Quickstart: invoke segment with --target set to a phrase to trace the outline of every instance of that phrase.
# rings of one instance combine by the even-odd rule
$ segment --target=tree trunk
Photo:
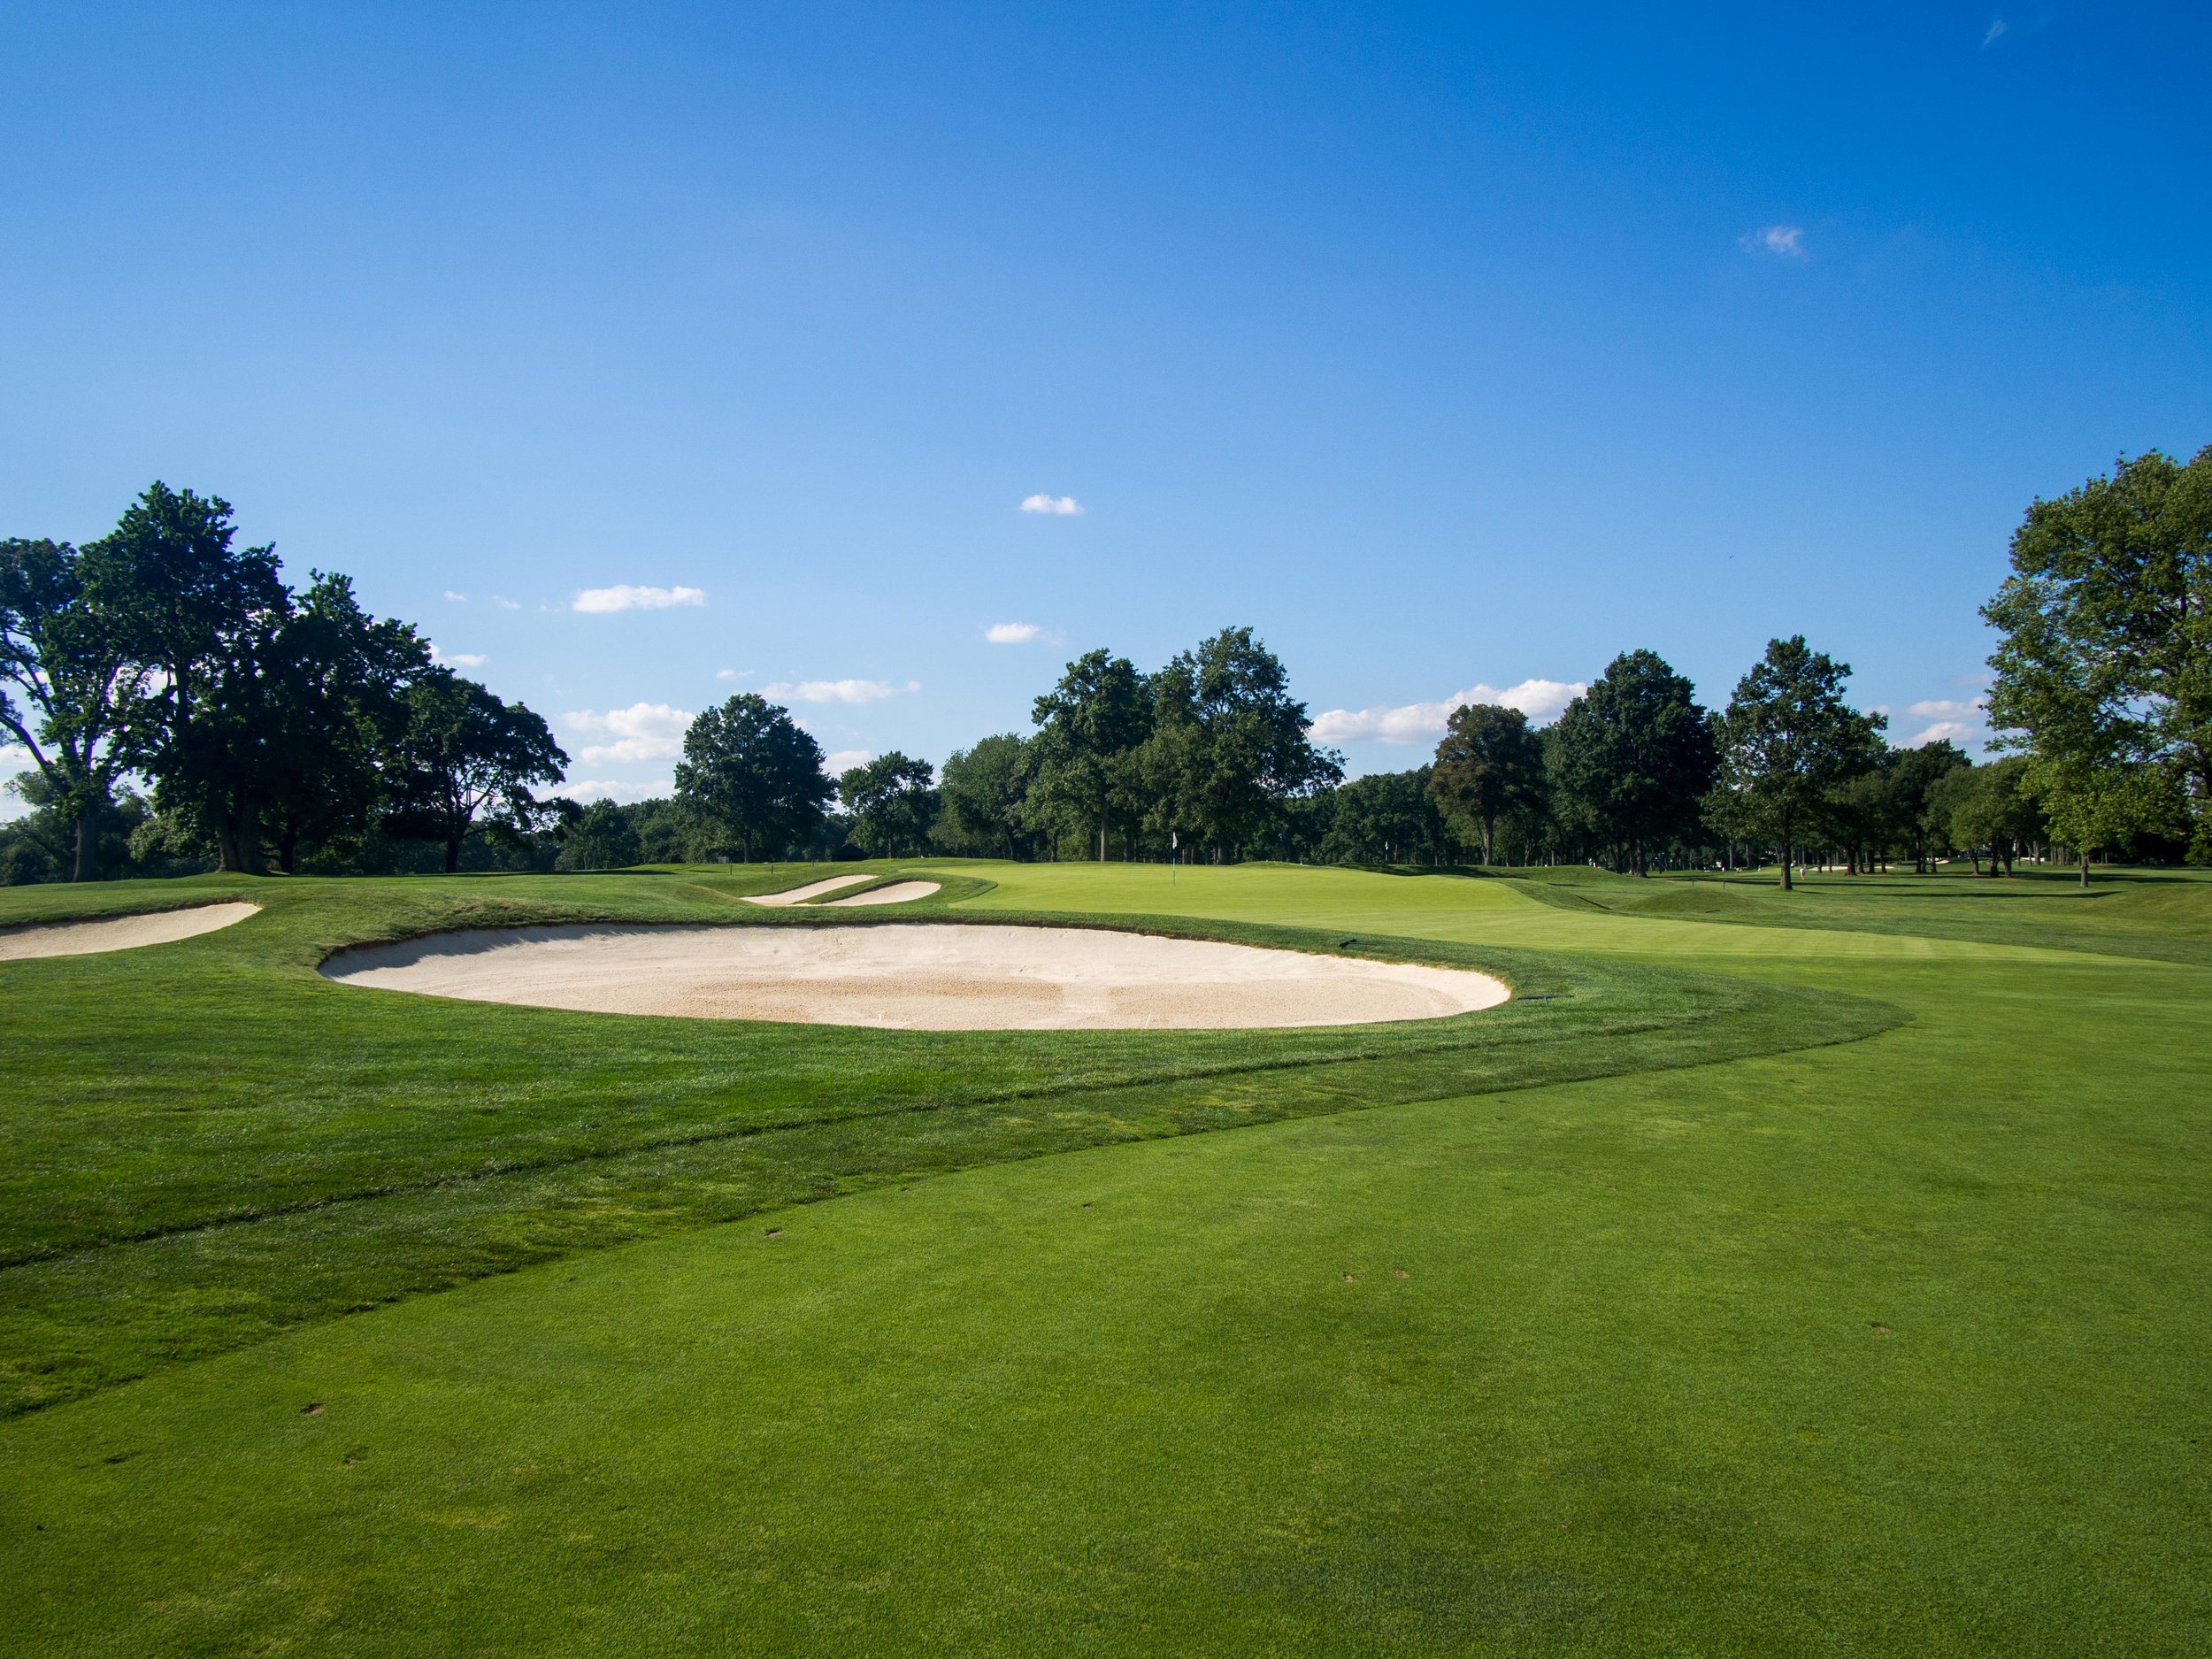
[[[2089,853],[2085,848],[2079,851],[2079,865],[2080,885],[2085,890],[2090,886],[2089,862]]]
[[[72,880],[78,882],[96,881],[98,878],[97,838],[98,825],[96,813],[88,810],[79,815],[74,826],[74,857]]]
[[[458,862],[465,835],[449,835],[446,838],[445,848],[444,872],[451,875],[457,872]]]
[[[1786,833],[1781,841],[1779,888],[1784,891],[1793,891],[1792,860],[1792,846]]]
[[[1098,839],[1098,861],[1102,863],[1108,860],[1109,810],[1102,806],[1101,810]]]
[[[280,834],[279,843],[280,870],[287,875],[296,874],[299,834],[296,828],[288,825]]]

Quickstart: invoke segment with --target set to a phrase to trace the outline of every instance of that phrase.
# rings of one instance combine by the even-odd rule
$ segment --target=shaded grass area
[[[1272,1033],[913,1033],[578,1014],[337,987],[313,969],[336,946],[448,929],[552,921],[714,921],[766,926],[906,925],[989,888],[986,879],[933,870],[947,891],[891,916],[759,910],[738,900],[797,883],[806,872],[682,872],[604,878],[205,884],[202,898],[245,892],[267,908],[239,928],[147,951],[7,964],[0,1010],[0,1116],[12,1154],[0,1175],[0,1408],[41,1406],[283,1329],[559,1256],[928,1173],[1109,1142],[1851,1040],[1896,1022],[1899,1011],[1869,1001],[1499,948],[1139,915],[1118,925],[1191,936],[1479,967],[1504,976],[1520,995],[1505,1008],[1438,1022]],[[1097,918],[997,913],[991,920],[1098,926]]]

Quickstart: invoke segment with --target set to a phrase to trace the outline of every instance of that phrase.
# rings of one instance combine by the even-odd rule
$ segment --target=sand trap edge
[[[260,913],[262,906],[246,901],[220,901],[208,904],[111,917],[29,924],[0,929],[0,963],[115,952],[173,942],[226,929]],[[48,949],[20,949],[26,943],[47,945]]]

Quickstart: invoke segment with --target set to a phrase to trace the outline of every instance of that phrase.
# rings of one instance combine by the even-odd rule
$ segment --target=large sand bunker
[[[41,925],[0,933],[0,961],[101,953],[171,942],[230,926],[258,912],[259,905],[236,901],[181,910],[99,920]]]
[[[976,925],[905,925],[866,926],[637,927],[553,926],[460,933],[349,950],[328,959],[321,972],[339,982],[459,998],[594,1011],[847,1025],[900,1029],[1220,1029],[1333,1025],[1435,1018],[1497,1005],[1510,995],[1503,983],[1484,973],[1095,930]]]

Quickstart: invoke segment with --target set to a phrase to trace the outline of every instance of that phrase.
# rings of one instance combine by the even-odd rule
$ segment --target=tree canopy
[[[775,853],[810,833],[820,820],[833,795],[833,786],[822,771],[823,753],[813,737],[795,725],[787,711],[755,693],[742,693],[697,716],[687,728],[674,779],[677,799],[736,844],[749,863],[757,847]]]
[[[1799,831],[1816,816],[1835,787],[1874,768],[1885,718],[1855,711],[1842,697],[1850,668],[1809,649],[1802,634],[1770,641],[1762,659],[1737,685],[1725,717],[1721,759],[1723,782],[1746,822],[1772,834],[1781,845],[1779,885],[1791,887],[1792,849]]]

